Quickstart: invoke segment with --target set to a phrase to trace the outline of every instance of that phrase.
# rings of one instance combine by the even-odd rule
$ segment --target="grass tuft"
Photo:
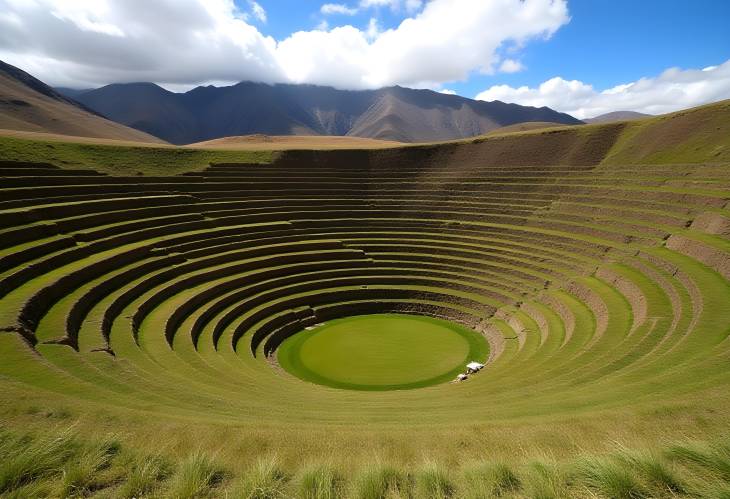
[[[631,469],[619,460],[606,457],[583,457],[576,464],[576,472],[579,479],[585,486],[611,498],[620,499],[638,499],[647,497],[646,492],[635,476]]]
[[[156,489],[161,481],[165,479],[169,475],[170,471],[168,464],[159,456],[151,456],[153,457],[139,458],[130,463],[129,470],[130,470],[126,480],[120,488],[119,493],[120,497],[126,499],[130,499],[147,495]]]
[[[222,470],[217,466],[213,459],[201,451],[197,451],[192,454],[181,463],[176,473],[172,478],[168,494],[171,497],[182,499],[205,497],[211,494],[212,489],[222,481],[224,475]]]
[[[685,487],[677,473],[656,453],[645,451],[634,451],[626,449],[622,449],[619,453],[617,458],[624,463],[626,467],[633,470],[639,474],[652,488],[657,489],[657,494],[680,494],[685,492]]]
[[[562,499],[568,496],[567,488],[564,477],[558,469],[556,465],[537,461],[530,463],[526,470],[522,481],[526,496],[532,499]]]
[[[670,459],[685,464],[698,466],[710,472],[719,475],[724,481],[730,481],[730,445],[726,442],[719,442],[711,445],[694,442],[686,442],[670,446],[665,455]]]
[[[427,461],[416,475],[417,481],[417,485],[418,497],[426,497],[436,499],[447,499],[453,496],[455,491],[455,487],[446,470],[433,461]]]
[[[300,479],[299,494],[302,499],[336,499],[341,497],[344,493],[344,480],[341,474],[330,466],[321,465],[311,466],[303,471]]]
[[[360,473],[356,482],[356,487],[355,496],[359,499],[385,499],[401,497],[409,497],[411,488],[411,481],[409,476],[395,467],[378,463],[374,463],[365,465]]]
[[[475,499],[483,499],[502,496],[514,493],[520,489],[521,483],[519,478],[511,468],[505,464],[501,463],[480,463],[466,468],[464,472],[464,482],[465,488],[462,495]]]
[[[107,469],[115,456],[119,453],[121,446],[117,440],[110,439],[84,449],[80,454],[69,460],[63,468],[62,477],[61,496],[66,497],[73,497],[84,496],[90,491],[104,487],[104,481],[100,475],[101,471]]]
[[[19,436],[3,432],[0,442],[0,494],[15,490],[36,480],[47,478],[53,475],[60,473],[66,461],[75,454],[79,446],[71,429],[62,431],[56,436],[44,436],[36,438],[25,436]]]
[[[279,463],[277,457],[269,457],[260,459],[256,462],[242,479],[238,485],[233,487],[232,491],[228,494],[232,498],[251,499],[277,499],[287,497],[286,492],[286,485],[288,480],[288,476]]]

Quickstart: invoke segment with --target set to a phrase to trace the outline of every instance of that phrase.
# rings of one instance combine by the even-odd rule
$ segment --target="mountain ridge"
[[[200,86],[184,93],[171,92],[153,83],[144,82],[108,85],[91,91],[76,93],[73,97],[88,107],[118,122],[156,136],[175,144],[186,144],[226,137],[256,134],[277,135],[321,135],[348,136],[405,142],[428,142],[466,138],[483,134],[501,127],[527,121],[546,121],[564,124],[583,124],[572,116],[544,107],[538,108],[503,103],[499,101],[487,102],[425,90],[411,89],[397,86],[371,90],[343,90],[315,85],[269,84],[245,81],[226,87]]]

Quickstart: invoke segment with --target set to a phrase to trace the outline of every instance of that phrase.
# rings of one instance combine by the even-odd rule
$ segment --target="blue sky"
[[[657,114],[730,98],[730,1],[720,0],[135,0],[0,0],[0,59],[20,67],[52,85],[86,89],[112,83],[151,81],[174,91],[186,91],[198,85],[227,85],[246,80],[261,82],[328,85],[343,89],[371,89],[395,84],[462,95],[466,97],[549,107],[584,118],[616,110],[631,110]]]
[[[473,72],[467,81],[450,83],[445,86],[467,97],[473,97],[489,86],[499,84],[534,86],[555,76],[589,82],[598,89],[606,89],[619,84],[657,75],[669,67],[700,68],[719,64],[730,59],[730,1],[720,0],[574,0],[568,2],[571,21],[558,30],[550,39],[531,41],[521,52],[525,70],[517,73],[488,75]],[[384,28],[394,28],[409,15],[404,9],[396,13],[387,7],[361,11],[354,15],[321,15],[320,8],[326,1],[308,0],[294,1],[258,0],[268,14],[266,23],[258,23],[262,32],[281,40],[298,30],[312,30],[325,19],[331,27],[348,23],[365,30],[371,18],[376,17]],[[250,8],[247,0],[236,0],[242,11]],[[358,3],[350,1],[348,5],[354,7]]]

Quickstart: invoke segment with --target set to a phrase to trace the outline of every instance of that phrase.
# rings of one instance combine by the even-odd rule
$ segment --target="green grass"
[[[173,147],[135,146],[126,146],[31,140],[11,137],[0,137],[0,160],[49,163],[66,168],[90,169],[118,176],[150,175],[155,176],[173,175],[193,171],[201,171],[211,163],[267,163],[271,161],[274,153],[267,151],[239,151],[209,150]]]
[[[488,345],[480,335],[455,324],[432,318],[391,314],[376,314],[334,320],[316,328],[293,336],[281,345],[278,356],[279,361],[284,368],[303,379],[334,387],[365,390],[385,390],[418,388],[454,379],[459,372],[464,372],[466,363],[472,360],[484,362],[488,354]]]
[[[658,166],[604,165],[597,167],[495,167],[451,164],[389,168],[372,162],[366,170],[342,161],[290,168],[271,163],[245,173],[246,196],[228,192],[227,179],[201,186],[193,176],[178,188],[165,184],[166,200],[185,199],[210,227],[140,240],[64,261],[68,248],[13,265],[0,279],[38,268],[41,272],[0,299],[0,418],[7,429],[0,436],[2,496],[14,497],[456,497],[723,497],[730,482],[730,453],[725,438],[730,422],[728,239],[722,220],[730,217],[727,167],[678,164],[684,152]],[[202,168],[211,158],[208,152],[176,152],[175,148],[115,148],[55,143],[53,148],[14,145],[1,151],[35,160],[67,158],[66,167],[95,167],[117,173],[164,174]],[[280,365],[262,355],[266,337],[252,356],[253,336],[269,319],[311,309],[322,317],[400,311],[410,315],[327,321],[325,326],[297,334],[278,350]],[[80,327],[80,351],[44,341],[61,339],[72,307],[94,286],[114,284],[89,311]],[[23,188],[28,206],[0,213],[3,225],[50,223],[32,218],[64,205],[64,196],[36,200],[35,185]],[[33,321],[39,296],[61,279],[67,283],[40,316],[34,348],[13,329]],[[115,314],[108,351],[99,327],[114,300],[142,287],[146,289]],[[139,248],[151,250],[100,275],[85,275],[93,264]],[[490,356],[487,367],[465,383],[446,383],[470,361]],[[181,262],[117,282],[117,277],[176,253]],[[37,244],[74,233],[9,244],[0,257],[23,256]],[[234,213],[261,213],[268,222],[254,225],[216,217]],[[170,292],[146,314],[134,337],[131,317],[169,288]],[[707,234],[690,223],[704,212],[719,216]],[[455,316],[475,331],[413,315]],[[178,236],[210,249],[206,256],[169,241]],[[255,258],[224,245],[257,247]],[[192,327],[205,318],[199,339],[193,341]],[[277,231],[277,240],[257,239],[268,229]],[[79,197],[70,208],[83,209],[87,198]],[[172,346],[163,333],[174,323]],[[56,425],[78,425],[69,435]],[[119,236],[124,224],[108,224]],[[189,302],[189,315],[176,315]],[[136,191],[118,194],[135,200]],[[96,200],[93,187],[82,192]]]

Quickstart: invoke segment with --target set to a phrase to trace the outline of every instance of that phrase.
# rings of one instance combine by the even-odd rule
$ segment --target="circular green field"
[[[419,388],[451,380],[460,372],[464,371],[466,363],[472,360],[484,362],[488,354],[488,345],[482,335],[453,323],[428,317],[396,314],[377,314],[343,318],[295,335],[284,341],[278,350],[278,359],[281,366],[289,372],[302,379],[331,387],[361,390],[386,390]]]

